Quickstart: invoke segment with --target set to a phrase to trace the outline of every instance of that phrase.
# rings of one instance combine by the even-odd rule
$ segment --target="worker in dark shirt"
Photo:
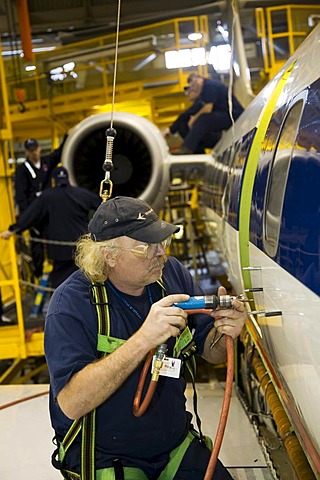
[[[196,98],[189,108],[182,112],[172,124],[164,129],[163,132],[164,137],[167,138],[178,133],[183,140],[190,131],[189,124],[190,119],[202,108],[203,102],[200,98]],[[200,150],[192,153],[203,153],[205,148],[212,148],[217,142],[221,136],[221,132],[211,132],[207,133],[202,146],[200,146]],[[190,84],[194,78],[201,77],[198,73],[194,72],[189,75],[187,81],[189,85],[184,87],[185,93],[189,100],[192,101],[193,97],[192,89],[190,91]]]
[[[187,109],[178,116],[176,120],[172,123],[170,127],[166,128],[164,131],[164,135],[166,136],[170,134],[173,134],[178,133],[182,138],[186,138],[185,137],[189,131],[188,122],[191,116],[195,114],[198,110],[201,105],[196,102],[193,104]],[[187,93],[189,87],[185,87]]]
[[[9,227],[9,229],[1,234],[2,238],[7,239],[15,233],[19,233],[31,227],[38,222],[41,221],[44,227],[44,232],[45,238],[49,241],[61,242],[62,244],[51,244],[48,241],[47,250],[48,258],[53,261],[53,269],[51,277],[51,286],[55,288],[77,269],[73,260],[73,253],[74,249],[73,245],[63,245],[64,242],[75,242],[80,236],[86,232],[90,213],[97,209],[101,202],[101,200],[99,196],[83,188],[71,186],[69,182],[67,170],[63,167],[56,167],[52,173],[52,183],[54,188],[46,189],[23,213],[17,222]]]
[[[227,130],[243,111],[243,108],[235,96],[232,94],[232,116],[230,116],[229,108],[228,87],[221,82],[216,80],[207,79],[199,75],[192,77],[188,92],[188,96],[190,100],[197,103],[198,108],[197,112],[190,116],[188,123],[189,130],[185,137],[180,149],[172,153],[180,155],[183,154],[204,153],[206,148],[213,148],[216,142],[215,135],[217,134],[220,136],[223,130]]]
[[[57,166],[60,161],[62,149],[67,136],[65,136],[60,146],[48,155],[41,155],[41,147],[36,139],[28,138],[24,143],[26,158],[24,162],[17,167],[15,174],[15,202],[21,215],[35,199],[41,195],[42,191],[50,186],[50,176],[53,169]],[[38,242],[31,242],[31,254],[34,265],[34,273],[36,277],[40,277],[43,270],[43,262],[44,258],[43,245]],[[41,222],[35,222],[30,233],[32,238],[41,238],[43,234]]]

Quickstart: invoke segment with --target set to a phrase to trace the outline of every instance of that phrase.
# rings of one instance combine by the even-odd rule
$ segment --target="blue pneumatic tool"
[[[199,310],[214,310],[218,307],[225,309],[231,308],[233,299],[244,300],[240,297],[227,295],[215,296],[217,295],[206,295],[202,296],[196,296],[190,297],[189,301],[174,303],[174,305],[184,310],[188,310],[192,311]]]

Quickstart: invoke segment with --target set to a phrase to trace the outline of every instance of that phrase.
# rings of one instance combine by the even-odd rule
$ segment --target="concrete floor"
[[[54,447],[51,441],[53,434],[50,423],[48,409],[48,395],[43,393],[48,392],[48,384],[12,385],[0,386],[0,429],[1,435],[0,462],[0,480],[55,480],[63,478],[51,465],[50,460]],[[219,457],[229,470],[235,480],[272,480],[273,477],[267,465],[257,437],[237,396],[234,393],[231,402],[227,425]],[[203,432],[214,439],[221,409],[224,389],[223,382],[213,381],[209,383],[201,383],[197,385],[199,412],[202,422]],[[187,387],[187,408],[192,412],[192,388]],[[10,403],[36,394],[41,394],[34,398],[17,403]]]

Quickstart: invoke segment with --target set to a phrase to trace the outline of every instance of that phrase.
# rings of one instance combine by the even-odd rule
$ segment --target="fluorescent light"
[[[213,46],[208,53],[203,47],[199,48],[175,50],[165,52],[165,64],[167,69],[182,68],[204,65],[207,63],[212,65],[216,71],[224,72],[229,70],[231,58],[231,48],[229,44],[225,45]]]
[[[60,73],[56,74],[52,74],[50,75],[50,79],[53,81],[63,81],[66,77],[67,79],[67,74],[63,73]]]
[[[75,64],[74,62],[71,62],[64,64],[63,67],[64,72],[70,72],[75,69]]]
[[[208,64],[212,65],[216,71],[228,71],[230,67],[231,57],[231,48],[229,44],[223,45],[215,46],[211,47],[208,57]]]
[[[202,34],[200,33],[193,32],[195,33],[192,33],[188,35],[188,39],[191,41],[195,41],[203,39],[202,38]]]
[[[178,62],[179,60],[179,55],[178,51],[167,51],[169,52],[165,52],[165,64],[167,69],[177,68],[181,67],[180,66]]]
[[[167,69],[178,68],[185,68],[194,66],[205,65],[206,63],[206,54],[205,50],[202,46],[201,48],[187,49],[183,49],[176,51],[171,51],[165,52],[165,63]]]
[[[51,51],[56,49],[56,46],[50,46],[46,47],[37,47],[31,50],[35,53],[43,52],[47,51]]]
[[[216,29],[217,29],[223,38],[226,43],[230,40],[228,40],[229,38],[229,32],[227,30],[226,31],[222,25],[218,25]]]
[[[18,49],[16,50],[10,50],[2,51],[2,56],[6,56],[21,55],[23,54],[23,50],[22,49]],[[35,53],[50,51],[54,50],[57,47],[53,46],[49,46],[47,47],[37,47],[32,49],[32,52]]]
[[[206,65],[206,53],[204,48],[193,48],[195,49],[191,49],[192,62],[192,66]]]
[[[50,74],[55,75],[60,75],[58,74],[63,73],[63,67],[57,67],[55,68],[50,70]]]

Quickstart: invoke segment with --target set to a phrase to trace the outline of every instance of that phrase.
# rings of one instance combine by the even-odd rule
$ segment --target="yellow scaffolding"
[[[8,241],[0,239],[0,285],[2,296],[2,302],[5,304],[14,304],[16,312],[16,323],[11,326],[0,326],[0,360],[12,359],[12,363],[7,371],[0,376],[0,383],[7,383],[13,379],[28,357],[40,356],[44,356],[43,341],[43,333],[33,334],[28,342],[25,336],[25,331],[20,287],[18,269],[18,261],[15,246],[14,236]],[[0,227],[1,231],[5,230],[14,220],[13,194],[12,187],[12,172],[9,161],[9,154],[12,150],[12,133],[5,77],[1,52],[0,47],[0,81],[1,85],[0,102],[0,186],[1,208]]]
[[[256,17],[257,35],[261,41],[262,50],[264,65],[264,70],[269,79],[273,78],[287,60],[299,46],[311,31],[313,27],[310,23],[310,19],[316,14],[320,14],[320,5],[296,5],[276,6],[265,8],[257,8],[255,11]]]

